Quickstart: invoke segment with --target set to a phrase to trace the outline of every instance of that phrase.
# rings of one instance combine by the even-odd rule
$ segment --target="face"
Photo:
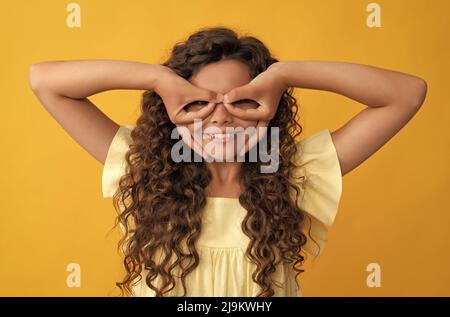
[[[210,115],[202,120],[201,125],[193,123],[186,125],[192,136],[196,135],[201,136],[201,146],[204,151],[216,161],[228,161],[232,160],[236,161],[238,151],[243,147],[245,142],[248,142],[248,128],[256,127],[258,121],[250,121],[241,119],[234,116],[229,113],[223,103],[216,103],[214,109]],[[218,93],[224,94],[237,87],[245,85],[251,81],[248,65],[235,60],[223,60],[218,62],[206,65],[191,77],[188,81],[198,87]],[[258,103],[252,100],[242,100],[234,103],[234,106],[244,109],[254,109],[258,107]],[[189,105],[184,109],[187,111],[197,111],[208,104],[206,101],[197,101]],[[196,142],[193,138],[190,142]],[[224,134],[228,131],[232,133]]]

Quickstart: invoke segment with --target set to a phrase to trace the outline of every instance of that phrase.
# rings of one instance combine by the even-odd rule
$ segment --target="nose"
[[[217,103],[211,115],[209,122],[219,126],[223,125],[230,124],[233,120],[232,116],[226,108],[223,103]]]

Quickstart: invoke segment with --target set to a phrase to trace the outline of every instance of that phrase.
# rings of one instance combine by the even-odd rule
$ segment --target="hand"
[[[193,122],[197,118],[202,119],[206,118],[214,109],[216,102],[222,99],[222,94],[218,94],[212,91],[200,88],[195,86],[168,67],[162,66],[161,71],[156,81],[154,90],[162,98],[170,119],[175,124],[185,124]],[[208,105],[203,106],[201,110],[193,112],[188,112],[185,110],[185,106],[195,101],[203,101],[208,102]]]
[[[281,70],[278,66],[278,63],[274,63],[247,84],[233,89],[224,95],[224,105],[226,106],[230,113],[245,120],[270,120],[275,116],[281,97],[289,87],[284,81],[281,75]],[[259,107],[255,109],[241,109],[239,106],[235,107],[232,103],[244,99],[250,99],[256,101],[259,105]]]
[[[256,128],[256,133],[252,135],[248,143],[248,148],[244,147],[240,152],[241,157],[242,156],[261,140],[265,134],[270,121],[275,115],[282,96],[289,87],[284,81],[277,63],[274,63],[256,77],[249,83],[243,86],[235,88],[223,96],[224,105],[231,114],[244,120],[258,120]],[[238,106],[234,106],[233,103],[245,99],[250,99],[255,101],[260,105],[255,109],[242,109]]]

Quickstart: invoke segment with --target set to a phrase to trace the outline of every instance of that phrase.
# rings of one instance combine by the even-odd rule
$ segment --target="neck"
[[[211,181],[206,190],[208,196],[231,197],[239,197],[241,191],[240,184],[240,180],[241,168],[242,162],[206,162],[207,168],[211,171],[212,177]]]

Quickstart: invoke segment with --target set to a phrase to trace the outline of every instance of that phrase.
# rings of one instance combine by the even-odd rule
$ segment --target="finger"
[[[266,135],[268,126],[270,121],[266,120],[260,120],[257,125],[255,133],[252,134],[249,139],[248,144],[244,145],[239,154],[241,156],[242,156],[248,151],[249,151]]]
[[[176,124],[186,124],[191,123],[196,119],[200,119],[202,120],[209,116],[213,111],[215,107],[215,103],[209,101],[208,105],[204,106],[201,110],[188,112],[183,108],[181,108],[175,117]]]
[[[240,106],[235,106],[232,104],[223,102],[226,108],[232,115],[244,120],[250,120],[254,121],[261,120],[266,120],[270,119],[269,114],[269,113],[265,108],[265,107],[261,105],[257,108],[255,109],[242,109],[238,107]]]
[[[211,102],[216,102],[220,100],[221,101],[223,97],[222,93],[217,93],[210,90],[199,88],[195,86],[194,85],[194,90],[191,96],[192,101],[199,100]]]
[[[176,122],[180,124],[192,123],[195,119],[203,119],[210,115],[214,109],[216,103],[222,102],[223,98],[223,94],[214,92],[209,90],[198,88],[192,85],[196,93],[191,95],[183,105],[181,105],[177,111],[175,118]],[[204,107],[198,111],[188,112],[185,110],[185,106],[195,101],[209,101],[208,105]]]
[[[225,94],[223,99],[224,103],[233,103],[240,100],[245,99],[250,99],[254,100],[259,98],[255,95],[254,89],[249,84],[233,89],[232,90]]]
[[[214,92],[210,90],[200,88],[193,85],[191,85],[192,89],[188,89],[187,93],[186,91],[187,98],[185,98],[185,102],[183,106],[181,107],[183,108],[188,104],[195,101],[206,101],[209,103],[216,103],[221,102],[223,98],[223,94]]]

